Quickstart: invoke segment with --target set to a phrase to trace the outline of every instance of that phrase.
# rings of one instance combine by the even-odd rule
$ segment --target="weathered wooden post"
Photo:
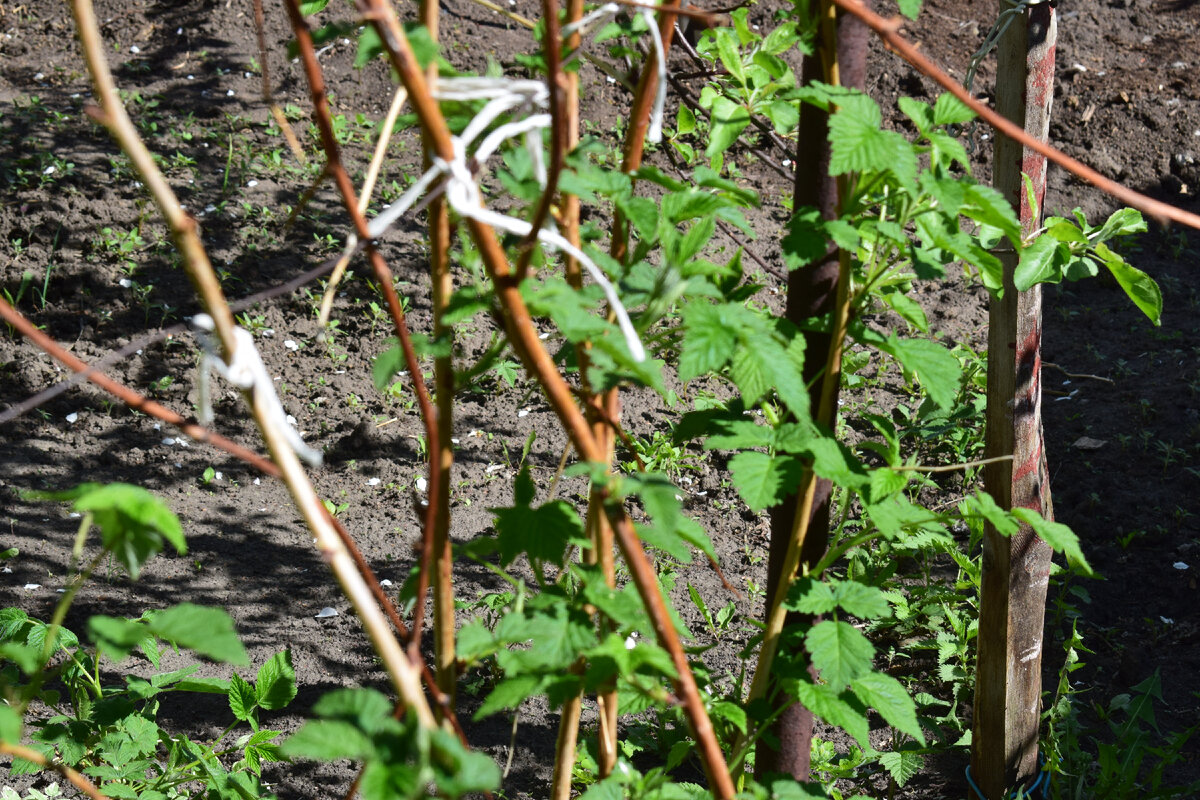
[[[1011,787],[1030,785],[1038,774],[1038,736],[1044,615],[1051,551],[1027,526],[1008,539],[989,529],[985,537],[971,774],[982,800],[1000,800]],[[1042,319],[1040,286],[1019,294],[1012,285],[1017,253],[1004,253],[1005,293],[990,303],[986,453],[990,457],[1012,455],[1014,460],[989,465],[984,473],[986,488],[1002,508],[1029,507],[1050,518],[1052,511],[1041,424],[1040,348]],[[1023,15],[1012,21],[998,45],[997,111],[1043,141],[1047,138],[1054,87],[1056,15],[1048,0],[1032,0]],[[1004,136],[997,136],[994,154],[994,185],[1019,210],[1024,235],[1038,229],[1045,191],[1046,159]],[[1037,206],[1031,207],[1021,174],[1030,177]],[[1014,7],[1010,0],[1000,0],[1001,13]]]

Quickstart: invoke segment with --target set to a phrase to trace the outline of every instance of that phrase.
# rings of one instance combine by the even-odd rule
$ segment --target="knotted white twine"
[[[379,238],[416,203],[417,199],[440,177],[444,177],[446,200],[458,215],[522,237],[530,235],[533,226],[526,221],[485,208],[479,186],[468,165],[467,148],[502,115],[518,110],[530,111],[548,106],[548,88],[541,81],[470,77],[439,79],[433,94],[436,99],[461,101],[487,99],[487,104],[471,121],[460,136],[451,137],[454,155],[450,161],[435,157],[430,168],[391,205],[370,221],[368,231],[373,239]],[[545,245],[574,257],[601,288],[610,305],[633,359],[639,363],[646,359],[645,349],[613,285],[590,257],[559,234],[549,219],[546,227],[538,230],[536,238]],[[533,159],[535,176],[544,191],[547,179],[542,150],[541,131],[552,126],[552,117],[545,113],[535,113],[516,121],[502,124],[486,136],[475,150],[473,160],[480,167],[509,139],[522,135]],[[660,61],[660,94],[665,90],[665,64],[656,25],[651,24]],[[662,97],[657,101],[650,133],[661,136]],[[347,254],[357,245],[357,237],[351,236],[347,243]],[[647,10],[648,21],[653,22],[653,15]],[[599,10],[610,14],[609,6]],[[596,11],[588,19],[599,18]]]
[[[319,467],[324,459],[321,452],[307,446],[291,423],[274,389],[272,380],[248,331],[240,327],[233,328],[235,348],[228,364],[222,358],[218,344],[211,335],[215,328],[214,320],[208,314],[200,313],[190,319],[194,334],[202,348],[197,372],[198,421],[205,426],[211,425],[213,414],[210,393],[210,374],[214,371],[242,390],[252,390],[255,404],[262,408],[266,422],[280,431],[298,456],[313,467]]]

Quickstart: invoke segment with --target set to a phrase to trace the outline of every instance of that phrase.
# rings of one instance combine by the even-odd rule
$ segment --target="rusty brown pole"
[[[794,208],[809,206],[819,208],[824,219],[836,219],[840,213],[838,181],[829,174],[828,114],[813,106],[802,106],[795,161]],[[803,58],[802,81],[806,83],[816,80],[864,89],[870,29],[849,14],[837,13],[832,36],[818,38],[818,52]],[[810,753],[814,720],[812,712],[797,702],[784,711],[771,729],[780,742],[778,751],[760,742],[756,762],[756,771],[762,776],[779,771],[802,781],[810,780]],[[839,272],[838,248],[831,246],[824,259],[789,274],[785,318],[798,324],[811,317],[829,314],[834,309]],[[771,534],[768,563],[767,597],[773,597],[780,581],[800,495],[794,493],[770,510]],[[827,548],[832,484],[818,477],[801,562],[812,565],[819,561]],[[830,333],[805,331],[805,379],[812,385],[811,400],[814,413],[821,407],[822,374],[832,342]],[[797,614],[789,614],[788,625],[805,621]],[[830,4],[820,4],[825,16],[834,13]],[[818,420],[833,429],[834,419]]]
[[[976,695],[971,770],[984,800],[1000,800],[1011,787],[1029,785],[1037,775],[1043,629],[1051,549],[1025,526],[1008,539],[989,527],[984,540]],[[1003,508],[1031,508],[1049,519],[1053,515],[1041,422],[1040,350],[1042,330],[1041,287],[1018,294],[1012,282],[1019,255],[1010,248],[999,254],[1004,265],[1004,297],[992,299],[989,312],[987,433],[986,457],[1013,455],[1012,461],[994,463],[985,468],[985,488]],[[997,111],[1040,142],[1047,140],[1053,92],[1057,20],[1050,2],[1037,2],[1011,24],[998,44]],[[1046,158],[1004,135],[997,135],[994,154],[994,185],[1020,213],[1023,236],[1039,228],[1046,185]],[[1037,207],[1030,206],[1022,174],[1031,179]],[[1012,7],[1001,0],[1001,11]]]

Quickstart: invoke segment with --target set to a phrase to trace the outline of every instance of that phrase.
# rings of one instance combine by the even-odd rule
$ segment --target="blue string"
[[[1050,786],[1050,771],[1045,765],[1044,759],[1039,753],[1039,773],[1037,778],[1025,791],[1025,797],[1035,797],[1037,792],[1042,792],[1044,797]],[[969,786],[978,800],[988,800],[972,778],[969,764],[964,772]],[[1005,800],[1010,800],[1016,795],[1011,792],[1005,796]]]

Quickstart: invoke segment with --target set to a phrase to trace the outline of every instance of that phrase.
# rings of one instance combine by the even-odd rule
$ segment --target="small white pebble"
[[[298,425],[296,418],[289,414],[286,417],[287,422],[294,427]]]
[[[140,53],[141,52],[139,47],[135,45],[129,48],[131,53],[136,54]]]
[[[792,163],[791,159],[786,158],[782,160],[782,166],[787,167],[791,167]]]
[[[180,462],[175,462],[174,465],[175,468],[182,468],[182,463]]]
[[[223,479],[223,473],[219,471],[215,471],[217,472],[214,472],[214,479],[219,481]]]
[[[615,78],[611,76],[606,76],[606,79],[607,83],[611,84],[615,84],[616,82]]]
[[[143,350],[142,349],[138,349],[136,352],[137,355],[141,355],[143,354]]]
[[[484,435],[481,431],[477,430],[472,430],[467,434],[468,438],[479,438]]]
[[[418,477],[415,482],[416,489],[421,492],[425,492],[427,488],[427,480],[423,477]]]
[[[181,447],[186,448],[190,447],[190,442],[186,439],[181,437],[176,440],[176,443]]]
[[[176,35],[182,35],[183,33],[183,29],[184,28],[181,27],[177,28]]]
[[[252,77],[252,74],[249,72],[244,72],[244,77],[248,79]]]
[[[253,484],[257,486],[261,484],[261,479],[257,477],[253,480]]]
[[[1171,618],[1163,616],[1160,616],[1160,620],[1167,625],[1173,625],[1175,621]]]
[[[539,339],[541,340],[545,340],[549,338],[550,334],[550,333],[546,332],[548,333],[543,333],[539,335]]]
[[[187,80],[194,80],[195,78],[196,77],[192,74],[188,74],[190,75],[187,75]]]
[[[69,518],[80,518],[82,515],[78,512],[72,512],[69,514]]]
[[[383,587],[389,587],[393,586],[393,582],[388,579],[382,579],[379,584]]]
[[[234,97],[236,92],[232,89],[228,90],[227,89],[226,96],[229,97]]]
[[[160,430],[161,428],[161,424],[157,422],[153,424],[152,428],[155,430]]]
[[[210,204],[205,207],[204,212],[205,214],[211,213],[217,210],[217,206]]]
[[[50,175],[56,172],[56,167],[52,165],[46,168],[43,172],[44,175]]]
[[[66,421],[70,423],[75,423],[78,419],[79,415],[77,412],[73,412],[65,416]]]
[[[530,409],[524,408],[519,410],[517,414],[518,418],[522,418],[526,416],[530,413]]]
[[[1189,566],[1186,562],[1178,561],[1173,564],[1174,568],[1178,570],[1185,570],[1189,569]]]
[[[460,443],[460,440],[456,438],[451,438],[451,443],[456,445]]]
[[[503,470],[504,466],[499,464],[492,464],[485,468],[485,473],[491,473],[499,470]]]
[[[299,346],[294,340],[288,339],[283,342],[284,347],[294,352],[299,349]]]
[[[123,278],[118,281],[118,284],[123,288],[132,288],[133,282],[127,278]]]
[[[323,607],[315,616],[315,618],[320,619],[339,616],[337,610],[331,607]]]
[[[173,445],[177,442],[174,438],[170,437],[165,437],[167,438],[162,439],[162,444],[169,446]]]
[[[24,585],[24,589],[32,591],[41,588],[41,584],[33,583],[28,583]]]
[[[43,80],[45,76],[42,72],[39,72],[34,75],[35,80]]]
[[[635,631],[629,635],[625,641],[625,646],[627,650],[631,650],[635,648],[637,644],[637,632]]]
[[[72,99],[78,99],[82,96],[81,95],[80,93],[74,93],[70,95],[71,100]]]
[[[256,180],[249,180],[247,183],[247,187],[250,188],[256,187],[258,185],[258,181]]]
[[[368,486],[376,486],[380,484],[381,480],[377,477],[373,477],[366,482]]]

